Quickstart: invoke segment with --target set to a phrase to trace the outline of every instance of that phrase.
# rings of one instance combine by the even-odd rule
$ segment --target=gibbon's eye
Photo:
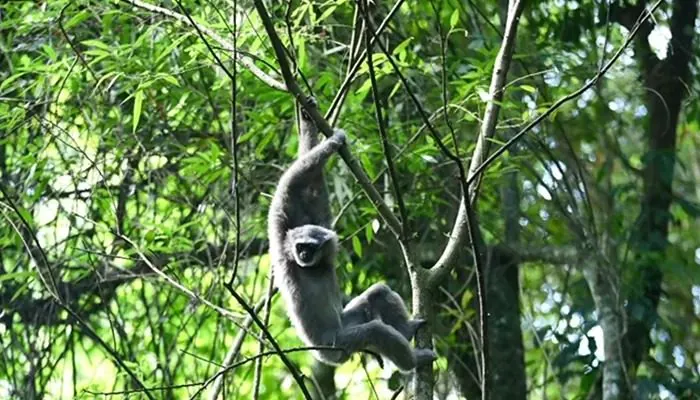
[[[296,243],[295,248],[298,256],[300,260],[304,262],[308,262],[312,261],[314,255],[318,247],[317,244],[309,243]]]

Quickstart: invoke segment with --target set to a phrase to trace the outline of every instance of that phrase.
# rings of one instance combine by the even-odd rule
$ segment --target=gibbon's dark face
[[[311,267],[320,263],[324,256],[333,256],[336,250],[337,236],[334,231],[315,225],[304,225],[288,231],[288,247],[296,263],[302,267]]]
[[[299,242],[295,244],[295,251],[298,257],[302,262],[307,263],[313,263],[316,255],[319,249],[319,245],[316,243],[303,243]]]

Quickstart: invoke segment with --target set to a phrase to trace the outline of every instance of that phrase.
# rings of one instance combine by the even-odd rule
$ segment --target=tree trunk
[[[647,354],[650,346],[649,331],[656,320],[656,309],[661,295],[662,273],[661,260],[668,244],[668,228],[671,216],[669,210],[672,198],[672,184],[676,160],[676,148],[677,126],[681,109],[681,103],[686,94],[690,76],[689,70],[695,20],[698,12],[698,1],[674,0],[671,24],[672,39],[669,45],[668,58],[659,61],[649,48],[645,37],[638,42],[638,56],[642,61],[642,72],[647,94],[646,102],[649,113],[647,133],[649,149],[645,159],[642,204],[633,245],[637,254],[637,269],[641,276],[641,289],[630,302],[630,323],[626,337],[628,345],[627,357],[631,374]]]
[[[676,144],[677,128],[682,102],[690,85],[690,62],[692,54],[695,21],[698,11],[697,0],[674,0],[670,26],[672,37],[668,47],[668,57],[661,61],[651,50],[647,38],[653,27],[650,22],[643,28],[635,43],[635,57],[639,60],[646,96],[646,106],[649,113],[647,131],[648,150],[644,160],[643,179],[643,189],[640,213],[634,229],[635,234],[632,241],[632,249],[635,254],[635,267],[640,279],[638,289],[631,293],[627,306],[628,321],[627,332],[623,339],[625,344],[624,353],[628,376],[633,379],[640,363],[647,357],[651,344],[649,332],[657,320],[657,308],[660,299],[663,274],[661,261],[668,244],[668,229],[671,215],[669,209],[673,197],[672,188],[676,158]],[[644,9],[644,1],[635,6],[611,8],[611,18],[630,28]]]
[[[498,246],[490,251],[491,256],[488,265],[487,285],[489,337],[489,354],[491,361],[491,374],[486,378],[490,380],[488,398],[493,399],[503,399],[522,400],[526,399],[526,380],[523,341],[521,327],[521,317],[519,299],[519,272],[518,265],[513,254],[504,247]]]

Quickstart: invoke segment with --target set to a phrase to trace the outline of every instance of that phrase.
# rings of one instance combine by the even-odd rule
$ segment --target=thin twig
[[[63,22],[64,13],[67,8],[72,4],[69,1],[60,11],[58,20],[59,24],[59,28],[69,45],[80,61],[90,74],[97,83],[99,80],[94,72],[85,59],[83,55],[75,45],[68,35],[64,27]]]
[[[341,105],[344,101],[352,83],[363,62],[365,56],[364,49],[362,54],[354,58],[354,63],[347,73],[347,74],[329,108],[326,113],[325,117],[333,127],[335,125],[340,114]],[[405,0],[397,0],[377,29],[373,33],[371,41],[373,44],[376,39],[384,30],[403,4]],[[353,63],[353,57],[349,57],[352,59],[348,62]],[[361,32],[367,30],[362,28]]]
[[[230,43],[224,39],[213,30],[195,22],[184,15],[165,8],[146,3],[140,0],[121,0],[121,1],[132,5],[176,20],[187,25],[195,28],[204,33],[215,41],[225,50],[233,53],[237,62],[243,66],[264,83],[277,90],[283,91],[287,91],[286,86],[259,68],[249,56],[243,52],[239,51]]]
[[[373,63],[373,48],[371,39],[371,35],[367,33],[365,37],[368,70],[372,89],[373,98],[375,105],[375,114],[381,141],[382,149],[387,165],[387,169],[399,210],[402,225],[401,238],[405,240],[407,232],[411,232],[408,226],[408,216],[402,194],[398,185],[397,175],[394,167],[391,149],[386,130],[386,122],[382,114],[382,109],[380,95]],[[361,0],[359,7],[364,7],[365,26],[369,28],[368,14],[366,0]]]
[[[270,343],[274,350],[271,354],[277,354],[290,372],[297,383],[305,399],[311,400],[312,398],[310,393],[305,385],[303,377],[294,364],[290,361],[268,329],[258,317],[255,311],[236,291],[234,287],[230,284],[226,284],[225,286],[229,292],[244,309],[253,320],[265,337]]]
[[[481,252],[485,246],[478,224],[476,217],[470,202],[465,202],[467,218],[468,236],[470,243],[477,283],[477,290],[479,314],[479,335],[481,351],[480,353],[481,361],[481,400],[487,400],[489,396],[488,387],[490,368],[488,332],[488,323],[486,319],[487,311],[487,304],[485,274],[484,265]]]
[[[446,50],[449,33],[445,37],[443,30],[440,16],[440,12],[435,5],[433,0],[430,1],[433,10],[440,40],[441,55],[441,74],[443,113],[444,121],[450,132],[453,143],[454,151],[456,156],[461,159],[456,133],[448,113],[448,106],[449,102],[447,70]]]
[[[238,145],[237,104],[237,87],[238,69],[235,61],[232,66],[231,93],[232,93],[231,116],[231,148],[233,163],[231,190],[234,201],[235,225],[235,240],[233,270],[230,280],[231,285],[237,274],[240,256],[239,252],[240,244],[240,234],[241,230],[240,217],[239,175]],[[238,50],[237,41],[238,26],[236,18],[237,16],[237,0],[233,0],[233,15],[232,19],[233,23],[232,41],[233,45],[234,53]]]
[[[202,386],[198,392],[203,391],[211,382],[215,382],[209,394],[209,400],[217,400],[217,399],[223,388],[225,381],[225,373],[228,367],[232,365],[241,348],[249,329],[253,322],[252,316],[248,315],[242,324],[247,329],[241,329],[234,339],[230,349],[224,358],[220,370],[213,376],[208,379]],[[256,313],[260,311],[266,302],[266,299],[263,299],[255,305],[254,309]],[[195,399],[197,392],[189,398],[191,400]]]
[[[271,305],[275,287],[274,286],[274,278],[271,267],[269,274],[269,281],[265,301],[265,305],[263,317],[263,323],[268,327],[271,311]],[[259,392],[262,376],[262,357],[256,360],[254,375],[254,388],[253,399],[259,399]],[[259,344],[259,354],[263,354],[265,351],[265,344],[262,340]]]

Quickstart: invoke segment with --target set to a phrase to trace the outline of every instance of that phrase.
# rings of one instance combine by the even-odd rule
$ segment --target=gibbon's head
[[[336,233],[329,229],[316,225],[304,225],[292,229],[288,231],[286,247],[289,255],[290,252],[296,263],[302,267],[310,267],[315,266],[325,259],[327,262],[332,262],[337,251],[337,246],[338,238]]]

